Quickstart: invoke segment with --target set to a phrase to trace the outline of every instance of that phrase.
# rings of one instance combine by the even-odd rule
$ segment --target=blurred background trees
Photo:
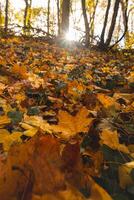
[[[70,40],[80,42],[87,47],[90,47],[95,45],[102,49],[107,49],[112,46],[128,48],[133,48],[134,46],[134,0],[37,0],[0,0],[0,32],[1,36],[14,35],[21,35],[39,37],[50,37],[48,38],[61,37]]]

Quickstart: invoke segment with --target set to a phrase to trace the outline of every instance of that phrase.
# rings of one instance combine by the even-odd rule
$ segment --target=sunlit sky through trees
[[[81,5],[81,0],[74,0],[72,1],[70,18],[70,24],[69,33],[66,33],[66,39],[71,40],[80,40],[84,34],[85,29],[84,22],[82,14]],[[17,24],[23,25],[23,20],[25,4],[24,0],[10,0],[10,8],[11,12],[10,16],[10,21]],[[32,26],[34,27],[38,27],[46,31],[46,24],[47,18],[44,13],[46,8],[47,11],[47,5],[48,1],[46,0],[32,0],[32,8],[42,8],[43,11],[35,18],[31,20],[32,22]],[[101,0],[103,1],[99,1],[96,11],[95,20],[95,21],[94,35],[96,39],[100,34],[103,26],[105,13],[107,2],[106,0]],[[51,17],[51,33],[57,34],[57,13],[56,0],[50,0],[51,4],[50,7],[51,9],[50,13]],[[120,12],[118,13],[116,27],[114,34],[115,35],[114,40],[115,40],[121,35],[123,31],[122,23],[123,17],[122,19],[121,6],[120,8]],[[129,22],[129,28],[131,32],[134,32],[134,21],[131,16],[131,20]],[[108,19],[109,21],[109,26],[108,24],[107,29],[108,31],[113,10],[113,6],[112,5],[111,7],[110,14]],[[130,0],[129,7],[133,4],[134,0]],[[0,0],[1,4],[3,4],[4,6],[5,0]],[[89,9],[88,16],[90,19],[90,11]],[[113,5],[114,5],[114,0],[113,1]],[[16,12],[17,14],[14,13]]]

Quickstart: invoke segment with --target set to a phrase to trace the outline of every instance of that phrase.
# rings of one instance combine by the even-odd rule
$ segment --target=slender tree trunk
[[[24,0],[25,2],[26,7],[25,5],[24,16],[24,23],[23,21],[24,25],[23,23],[24,29],[24,34],[29,33],[31,24],[31,12],[32,0]]]
[[[126,13],[128,5],[128,0],[126,0],[126,6],[125,3],[123,0],[121,0],[121,7],[123,20],[124,28],[125,30],[126,24],[126,20],[127,22],[126,17],[127,13]]]
[[[100,42],[99,47],[103,49],[104,45],[104,40],[106,28],[107,25],[109,12],[111,4],[111,0],[108,0],[107,9],[106,10],[104,22],[103,27],[100,38]]]
[[[119,8],[120,0],[115,0],[115,2],[113,14],[111,23],[110,28],[108,34],[108,36],[106,42],[106,47],[108,47],[110,45],[111,41],[115,26],[118,13]]]
[[[60,0],[57,0],[57,14],[58,28],[58,37],[60,34]]]
[[[94,42],[93,41],[94,33],[94,24],[96,12],[97,7],[99,0],[95,0],[97,1],[94,1],[94,10],[91,18],[90,27],[89,25],[90,29],[90,33],[91,37],[90,43]]]
[[[70,0],[63,0],[62,5],[62,10],[61,25],[61,36],[64,36],[69,30],[69,23],[70,9]]]
[[[28,0],[25,0],[25,4],[24,17],[24,26],[23,24],[24,28],[24,34],[25,34],[27,26],[27,22],[28,10]]]
[[[89,45],[89,32],[90,32],[88,19],[86,11],[86,1],[85,0],[81,0],[82,10],[84,19],[85,27],[86,34],[85,35],[86,38],[85,45],[87,48]]]
[[[7,35],[8,29],[8,14],[9,4],[9,0],[6,0],[5,13],[5,35]]]
[[[47,33],[49,36],[50,30],[50,0],[48,0],[47,8],[48,6],[47,11]]]
[[[0,2],[0,29],[2,26],[2,7]]]
[[[127,14],[128,6],[128,0],[125,1],[125,2],[122,0],[121,1],[121,7],[123,20],[124,30],[124,36],[126,36],[125,39],[126,41],[128,29],[128,18]]]
[[[31,25],[31,10],[32,4],[32,0],[29,0],[28,11],[28,22],[27,23],[29,29]]]

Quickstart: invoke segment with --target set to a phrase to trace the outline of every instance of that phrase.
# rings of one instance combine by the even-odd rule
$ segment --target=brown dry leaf
[[[34,192],[37,194],[43,194],[47,192],[56,192],[61,189],[64,189],[65,185],[64,180],[64,176],[62,172],[61,171],[62,162],[60,154],[60,144],[57,139],[53,138],[50,136],[43,136],[36,142],[34,154],[32,158],[30,166],[31,165],[32,166],[35,176]]]
[[[66,190],[60,191],[56,193],[52,194],[49,194],[49,193],[45,195],[41,196],[34,195],[32,196],[32,200],[86,200],[86,198],[75,188],[71,186],[68,186]]]
[[[79,112],[74,116],[70,115],[68,112],[64,111],[59,111],[58,115],[58,119],[59,121],[58,125],[55,125],[51,126],[53,131],[57,133],[61,133],[61,135],[60,136],[65,139],[70,139],[72,137],[76,136],[77,133],[84,132],[84,133],[88,131],[89,127],[92,125],[93,119],[94,118],[88,118],[89,111],[84,107],[82,108],[81,108]]]
[[[89,176],[88,175],[89,184],[88,182],[90,189],[91,195],[89,199],[90,200],[112,200],[111,196],[100,186]]]
[[[85,165],[85,170],[89,175],[94,176],[100,176],[101,171],[103,162],[104,161],[103,159],[103,155],[101,151],[99,151],[95,152],[89,149],[90,150],[85,151],[82,155],[84,156],[88,156],[91,161],[86,167]]]
[[[134,161],[128,163],[126,163],[123,165],[119,166],[118,172],[119,176],[119,181],[120,187],[124,189],[129,185],[133,184],[134,182],[130,174],[131,171],[134,167]]]
[[[108,146],[114,150],[118,150],[124,153],[130,154],[128,153],[130,153],[128,149],[125,145],[119,143],[119,139],[117,131],[113,131],[112,133],[112,131],[108,129],[104,129],[101,133],[100,136],[101,140],[101,144],[104,144]]]
[[[72,144],[68,143],[63,150],[62,154],[63,166],[64,169],[70,171],[77,170],[81,169],[81,158],[80,151],[80,147],[79,143]]]
[[[84,180],[83,171],[83,167],[81,157],[80,150],[80,146],[78,142],[74,144],[72,144],[68,143],[64,148],[62,154],[63,170],[65,174],[65,179],[66,177],[67,182],[79,189],[83,187],[83,178]]]
[[[26,143],[28,144],[15,145],[12,147],[10,149],[7,160],[4,162],[1,161],[0,164],[0,170],[1,168],[0,175],[0,197],[2,197],[2,200],[12,200],[21,199],[21,197],[26,189],[28,182],[30,183],[31,182],[30,173],[32,172],[28,167],[28,162],[31,157],[33,154],[35,141],[33,140],[31,140]],[[30,192],[30,187],[29,190]]]
[[[17,145],[14,146],[10,149],[7,161],[3,163],[0,161],[0,197],[2,197],[2,200],[7,200],[22,199],[29,200],[32,192],[39,195],[44,194],[47,192],[52,192],[52,193],[56,192],[65,188],[64,177],[63,173],[60,171],[62,162],[60,155],[60,144],[57,139],[47,136],[41,137],[34,137],[25,144]]]

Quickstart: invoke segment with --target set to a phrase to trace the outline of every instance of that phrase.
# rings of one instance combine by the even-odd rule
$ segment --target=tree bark
[[[90,22],[90,26],[89,26],[91,38],[92,39],[88,38],[90,39],[90,43],[94,42],[93,41],[94,33],[94,24],[96,12],[97,7],[99,0],[95,0],[97,1],[94,1],[94,7],[92,8],[94,8],[92,16]]]
[[[69,30],[69,23],[70,9],[70,0],[63,0],[62,5],[62,10],[61,25],[61,36],[64,36]]]
[[[23,21],[24,25],[23,23],[24,29],[24,34],[26,34],[26,33],[30,27],[31,23],[31,9],[30,11],[32,4],[32,0],[24,0],[25,2],[26,7],[25,5],[24,16],[24,23]]]
[[[7,35],[8,29],[8,16],[9,4],[9,0],[6,0],[5,13],[5,35]]]
[[[48,4],[47,7],[48,5],[47,12],[47,33],[49,36],[50,30],[50,0],[48,0]]]
[[[84,19],[85,27],[85,32],[86,30],[85,37],[85,46],[88,47],[89,45],[89,32],[90,32],[88,19],[86,11],[86,1],[85,0],[81,0],[82,10]]]
[[[57,0],[57,20],[58,24],[57,22],[58,26],[58,37],[60,34],[60,0]]]
[[[2,7],[0,2],[0,29],[2,26]]]
[[[106,28],[107,25],[109,12],[111,4],[111,0],[108,0],[107,9],[106,8],[105,18],[102,31],[101,33],[99,47],[102,48],[103,48],[104,44],[104,40]]]
[[[28,2],[29,1],[25,0],[25,4],[26,4],[24,12],[24,33],[25,31],[27,26],[27,22],[28,8]]]
[[[106,44],[105,44],[107,48],[110,44],[111,42],[111,41],[115,26],[118,13],[119,8],[120,0],[115,0],[115,2],[113,14],[111,23],[110,28],[108,34],[107,41],[106,39]]]

